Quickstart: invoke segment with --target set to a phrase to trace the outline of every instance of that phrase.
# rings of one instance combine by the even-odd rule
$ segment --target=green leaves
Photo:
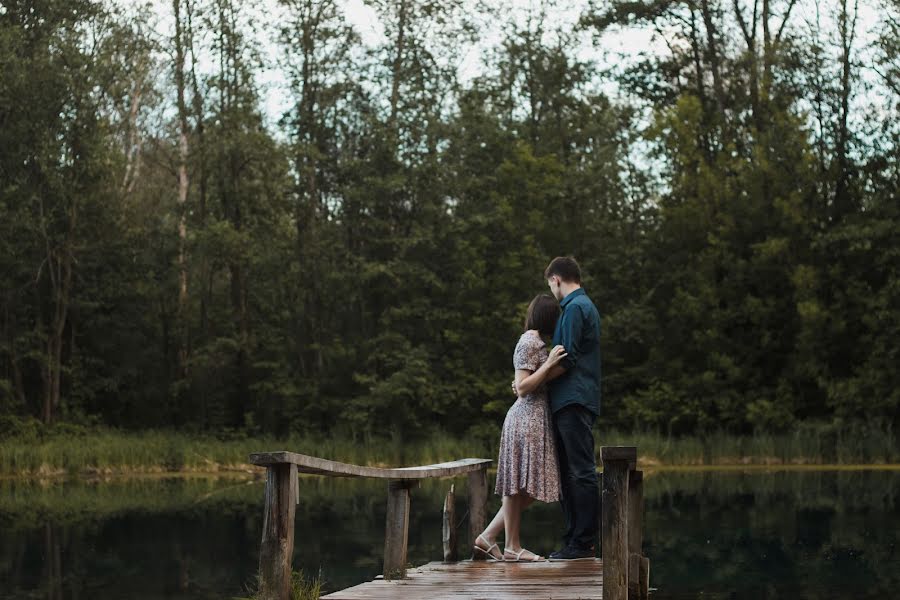
[[[603,315],[603,425],[656,429],[674,434],[720,429],[735,433],[786,430],[806,421],[897,419],[900,316],[897,120],[861,114],[842,131],[840,66],[815,37],[788,26],[784,38],[746,44],[738,18],[751,19],[750,7],[624,1],[586,15],[581,24],[597,33],[639,22],[661,26],[672,49],[605,72],[579,57],[576,32],[559,28],[548,11],[505,25],[478,78],[460,82],[454,67],[479,29],[462,3],[372,3],[386,25],[384,38],[367,46],[336,3],[282,3],[287,18],[275,28],[292,102],[277,124],[266,116],[259,78],[263,64],[244,5],[232,0],[182,1],[186,125],[174,114],[175,88],[162,47],[172,34],[151,38],[147,12],[117,13],[98,2],[6,2],[0,28],[0,413],[38,416],[58,374],[60,416],[93,415],[114,426],[326,434],[338,430],[354,438],[425,439],[436,431],[493,440],[511,401],[512,353],[529,299],[547,289],[541,271],[555,255],[572,254],[582,263],[585,287]],[[893,21],[886,20],[877,43],[877,64],[890,88],[899,72]],[[184,160],[188,179],[182,245],[178,166]],[[610,83],[619,83],[619,96],[605,96]],[[72,285],[61,284],[70,265]]]

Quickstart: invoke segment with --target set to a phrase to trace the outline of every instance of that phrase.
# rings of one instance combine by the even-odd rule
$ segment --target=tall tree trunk
[[[138,176],[140,164],[140,149],[141,149],[138,120],[144,88],[145,65],[142,59],[135,67],[134,79],[132,83],[129,112],[127,119],[127,130],[125,151],[126,163],[122,184],[120,189],[122,196],[129,196],[133,193],[135,184]]]
[[[770,0],[762,0],[762,10],[761,21],[763,33],[763,69],[761,86],[762,106],[763,110],[768,104],[770,97],[770,88],[772,80],[772,67],[774,58],[773,54],[774,52],[770,28]],[[766,119],[764,117],[761,122],[766,123]]]
[[[398,17],[395,53],[392,68],[392,85],[390,103],[390,107],[389,128],[395,136],[397,133],[397,118],[400,93],[400,84],[402,77],[402,67],[403,55],[405,50],[407,19],[407,6],[408,0],[399,0],[400,4]]]
[[[764,127],[762,120],[762,113],[760,105],[759,78],[759,60],[756,34],[758,23],[758,0],[754,0],[752,17],[748,25],[744,17],[738,0],[733,0],[734,13],[745,42],[747,55],[749,63],[749,72],[748,76],[749,96],[754,127],[760,132]]]
[[[9,368],[9,374],[12,380],[12,388],[11,393],[16,405],[20,407],[25,407],[26,403],[26,399],[18,353],[16,347],[15,339],[16,323],[11,315],[14,309],[13,300],[11,297],[4,305],[4,324],[3,331],[6,341],[6,351]]]
[[[690,34],[695,80],[696,92],[701,105],[702,110],[703,120],[707,119],[708,106],[709,104],[706,93],[703,79],[704,75],[704,66],[702,61],[701,48],[702,45],[699,38],[695,12],[692,7],[691,12],[691,17],[690,21],[691,27]],[[704,158],[708,162],[712,161],[710,146],[703,132],[708,128],[704,127],[698,131],[696,143],[702,150]]]
[[[50,321],[45,330],[40,317],[38,325],[46,334],[45,350],[46,354],[42,371],[43,389],[42,418],[45,423],[50,423],[54,419],[60,403],[61,393],[62,354],[63,338],[68,316],[72,283],[74,234],[76,225],[77,211],[76,201],[72,198],[66,212],[67,222],[67,230],[61,247],[54,247],[47,231],[43,200],[39,200],[41,222],[45,245],[46,257],[45,261],[50,283],[51,306]]]
[[[837,169],[835,191],[835,209],[839,217],[850,212],[853,204],[849,194],[849,172],[848,149],[850,137],[848,124],[850,109],[850,100],[852,93],[852,48],[854,41],[856,20],[858,13],[858,0],[854,0],[853,12],[852,17],[848,11],[847,0],[841,0],[841,7],[838,22],[838,28],[841,46],[840,104],[836,145],[836,157]]]
[[[185,97],[185,36],[181,10],[182,4],[181,0],[173,0],[173,9],[175,21],[175,75],[179,129],[178,162],[178,204],[179,212],[178,231],[179,245],[178,254],[179,276],[178,309],[179,328],[181,332],[179,352],[179,368],[181,377],[186,376],[188,352],[188,332],[186,307],[188,295],[188,279],[186,255],[187,221],[187,201],[189,189],[188,161],[189,157],[189,134],[188,113]]]
[[[706,46],[706,52],[713,80],[713,90],[717,106],[714,112],[717,116],[721,116],[723,132],[727,125],[724,113],[727,105],[721,73],[721,60],[717,38],[718,32],[712,8],[707,0],[700,0],[700,7],[707,39]]]
[[[302,89],[298,114],[302,116],[299,134],[300,146],[298,170],[302,177],[300,195],[303,200],[301,208],[297,213],[298,225],[298,243],[300,247],[301,261],[316,270],[320,256],[318,241],[319,198],[318,181],[318,150],[319,142],[317,131],[319,116],[316,111],[318,90],[318,83],[313,76],[315,66],[315,32],[322,14],[313,14],[312,5],[308,3],[303,25],[302,40],[303,61],[301,75]],[[305,312],[306,330],[309,336],[308,345],[312,347],[315,355],[312,361],[316,375],[320,373],[322,365],[322,354],[320,340],[320,295],[318,278],[312,278],[308,292]],[[396,103],[399,97],[399,76],[396,71],[392,84],[392,127],[396,112]],[[395,71],[399,70],[399,63],[395,62]],[[402,32],[399,39],[402,44]]]
[[[195,48],[194,5],[193,0],[186,0],[185,7],[187,31],[186,46],[190,56],[190,75],[192,91],[192,108],[195,121],[195,137],[194,144],[198,174],[197,180],[198,194],[197,200],[198,218],[198,231],[204,231],[206,226],[209,172],[207,166],[205,128],[205,110],[202,92],[197,74],[197,57]],[[202,252],[196,272],[199,284],[194,287],[199,291],[200,311],[200,335],[202,342],[209,341],[211,334],[210,329],[209,308],[211,301],[211,284],[212,276],[206,254]],[[208,392],[204,386],[195,391],[200,400],[201,426],[204,430],[209,424]]]

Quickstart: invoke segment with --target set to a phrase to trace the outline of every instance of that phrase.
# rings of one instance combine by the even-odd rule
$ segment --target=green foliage
[[[529,299],[545,290],[541,270],[555,255],[572,254],[583,264],[585,287],[601,311],[603,338],[602,430],[664,431],[667,439],[697,439],[715,432],[743,440],[792,435],[810,422],[845,433],[855,427],[892,432],[900,413],[900,221],[896,159],[900,120],[845,114],[860,79],[854,61],[843,78],[841,56],[827,56],[818,31],[802,32],[788,23],[780,43],[724,44],[722,31],[740,31],[729,10],[698,17],[690,5],[626,2],[586,16],[581,25],[595,30],[652,22],[675,37],[669,55],[648,55],[634,66],[602,72],[572,51],[580,32],[554,29],[548,17],[507,24],[480,77],[458,82],[453,65],[478,30],[462,3],[427,4],[400,20],[392,3],[376,3],[390,30],[381,43],[367,48],[336,6],[326,2],[318,13],[291,2],[277,33],[294,102],[277,124],[264,117],[258,80],[266,55],[255,45],[251,10],[229,0],[186,3],[181,42],[186,44],[185,105],[179,107],[170,36],[150,36],[150,15],[90,0],[4,3],[0,27],[0,432],[38,444],[29,454],[4,446],[5,472],[133,464],[180,470],[243,461],[251,440],[285,439],[319,454],[355,444],[393,462],[405,447],[492,448],[510,397],[511,355]],[[134,451],[121,448],[121,434],[107,431],[73,455],[32,419],[92,429],[94,425],[144,432]],[[897,108],[896,3],[889,4],[875,49],[891,111]],[[185,205],[177,201],[181,160],[188,178]],[[623,90],[615,100],[601,91],[609,82]],[[206,442],[228,437],[224,455]],[[218,58],[212,65],[192,64],[203,53]],[[175,443],[155,429],[180,431]],[[852,456],[885,455],[860,448]]]
[[[433,464],[460,457],[495,457],[498,451],[499,423],[484,421],[463,438],[439,431],[410,441],[398,435],[388,441],[382,436],[372,436],[360,441],[348,437],[307,435],[274,438],[262,435],[250,436],[238,431],[214,437],[167,431],[132,433],[60,424],[47,429],[24,421],[11,430],[4,419],[0,449],[0,476],[46,478],[76,476],[100,477],[139,474],[155,475],[167,473],[212,474],[247,476],[255,471],[247,462],[250,453],[267,450],[284,449],[354,464],[401,466]],[[679,436],[652,430],[641,431],[607,430],[595,432],[597,453],[602,445],[638,445],[641,460],[649,465],[831,464],[887,464],[900,462],[900,445],[890,421],[874,421],[867,424],[806,422],[788,431],[737,436],[718,430],[699,436]]]
[[[369,437],[362,441],[347,437],[323,434],[293,435],[281,438],[262,435],[248,436],[245,430],[223,431],[217,436],[191,434],[175,431],[158,431],[128,432],[60,423],[46,428],[33,420],[22,421],[5,419],[0,422],[0,475],[47,476],[182,472],[194,473],[238,472],[246,474],[254,469],[247,463],[250,453],[279,448],[356,464],[406,465],[439,463],[454,457],[496,455],[498,433],[495,427],[484,440],[462,439],[440,432],[433,432],[427,437],[419,436],[414,443],[404,443],[400,437],[389,442],[380,437]]]
[[[292,571],[291,576],[290,600],[319,600],[323,583],[320,575],[313,579],[308,578],[303,572]],[[254,592],[247,597],[234,598],[234,600],[256,600],[259,598],[258,593]]]

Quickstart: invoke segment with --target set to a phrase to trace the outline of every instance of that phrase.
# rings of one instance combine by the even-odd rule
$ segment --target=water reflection
[[[646,479],[645,552],[651,559],[651,581],[658,599],[693,598],[891,598],[900,584],[900,559],[896,540],[900,525],[900,471],[817,472],[668,472],[649,474]],[[1,482],[0,492],[0,598],[45,598],[49,600],[227,598],[241,595],[255,576],[262,522],[262,483],[229,479],[137,480],[98,483]],[[294,565],[312,575],[320,571],[330,591],[372,578],[380,571],[387,484],[375,481],[303,478],[298,509]],[[410,561],[416,564],[441,558],[441,505],[450,481],[432,481],[413,491],[410,530]],[[523,541],[538,552],[554,549],[562,522],[557,505],[530,508],[523,525]],[[461,553],[467,546],[467,523],[460,523]],[[465,498],[464,479],[455,480],[459,498]],[[460,499],[457,514],[465,514],[465,503]],[[492,511],[500,504],[491,498]]]

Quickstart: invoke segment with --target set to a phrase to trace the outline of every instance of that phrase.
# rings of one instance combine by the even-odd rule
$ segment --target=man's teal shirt
[[[564,346],[568,355],[560,363],[567,371],[549,384],[551,409],[554,413],[571,404],[581,404],[593,413],[599,416],[601,363],[600,356],[600,319],[599,312],[584,290],[580,288],[567,295],[561,302],[562,314],[556,325],[552,343],[554,347],[560,344]]]

